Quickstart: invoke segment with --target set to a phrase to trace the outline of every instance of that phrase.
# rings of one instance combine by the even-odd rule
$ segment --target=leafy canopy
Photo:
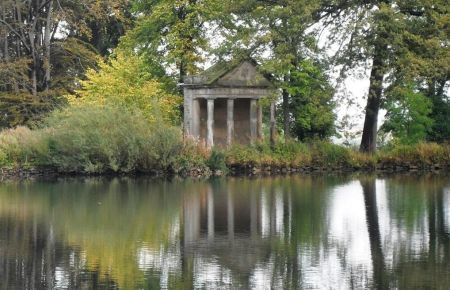
[[[109,105],[123,106],[132,109],[136,108],[142,111],[146,119],[151,122],[160,121],[175,123],[179,120],[179,116],[177,108],[181,101],[179,97],[166,92],[162,84],[156,80],[148,70],[141,57],[120,51],[115,56],[110,58],[109,63],[99,60],[99,70],[89,69],[86,73],[86,80],[81,81],[82,88],[69,98],[70,103],[75,106],[92,105],[100,106]]]
[[[391,94],[391,97],[386,101],[385,106],[388,112],[386,116],[386,120],[382,127],[383,132],[389,132],[402,143],[411,144],[417,143],[425,139],[428,132],[434,121],[429,116],[432,109],[432,101],[422,94],[414,90],[411,86],[400,87],[396,86]]]

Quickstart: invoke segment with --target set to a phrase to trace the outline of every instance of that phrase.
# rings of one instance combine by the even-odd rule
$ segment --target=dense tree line
[[[95,66],[98,55],[106,55],[117,45],[119,37],[123,34],[131,16],[128,12],[128,2],[120,0],[108,1],[20,0],[6,0],[0,2],[0,55],[1,59],[0,68],[0,107],[2,115],[1,126],[12,126],[25,123],[38,117],[45,112],[64,102],[63,95],[74,90],[77,86],[78,79],[83,78],[86,69]]]
[[[450,140],[449,67],[449,3],[445,0],[322,0],[318,1],[302,0],[88,0],[77,1],[51,0],[5,0],[0,5],[0,55],[2,60],[0,66],[1,126],[13,126],[24,123],[64,102],[67,94],[76,95],[87,68],[95,68],[99,57],[109,57],[114,48],[138,56],[149,77],[161,82],[167,94],[178,94],[176,84],[183,81],[184,76],[198,72],[208,59],[216,61],[251,57],[258,61],[264,71],[271,74],[280,89],[279,114],[279,125],[286,139],[295,138],[302,140],[328,138],[336,133],[334,109],[335,84],[331,83],[329,73],[331,69],[338,68],[342,77],[362,68],[368,71],[370,80],[360,151],[372,152],[376,150],[379,128],[378,116],[380,109],[387,109],[386,121],[381,128],[381,132],[392,135],[398,142],[411,143],[426,140],[441,142]],[[331,56],[317,44],[325,35],[327,44],[334,47],[335,54]]]

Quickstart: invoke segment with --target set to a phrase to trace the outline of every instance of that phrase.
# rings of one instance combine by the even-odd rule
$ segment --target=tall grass
[[[413,145],[397,145],[391,148],[387,148],[379,153],[379,162],[387,164],[405,166],[403,165],[424,166],[430,166],[435,165],[446,166],[450,166],[450,145],[446,144],[426,143],[420,143]]]
[[[0,166],[10,166],[19,165],[26,166],[32,164],[40,164],[43,162],[40,157],[46,154],[47,149],[42,139],[43,134],[45,130],[39,132],[33,131],[26,127],[18,127],[14,129],[8,129],[1,132],[0,137]]]
[[[183,148],[182,137],[179,129],[161,124],[149,124],[140,112],[116,107],[77,107],[72,109],[55,112],[46,119],[42,128],[32,131],[26,128],[20,128],[3,132],[0,136],[0,157],[3,156],[3,163],[19,166],[29,163],[41,166],[51,166],[62,172],[102,173],[111,172],[126,173],[138,171],[170,170]]]

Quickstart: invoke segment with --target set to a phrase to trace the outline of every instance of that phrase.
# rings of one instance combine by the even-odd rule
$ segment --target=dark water
[[[387,178],[364,177],[318,177],[314,176],[248,179],[238,178],[207,181],[158,181],[147,179],[76,179],[53,181],[8,182],[0,184],[0,289],[152,289],[163,288],[188,289],[192,288],[315,289],[365,289],[369,288],[424,289],[450,289],[450,176],[424,176],[395,176]]]

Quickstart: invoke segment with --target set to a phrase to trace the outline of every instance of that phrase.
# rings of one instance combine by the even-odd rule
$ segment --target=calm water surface
[[[4,182],[0,184],[0,289],[155,289],[159,288],[182,289],[214,288],[293,289],[371,289],[450,289],[450,176],[426,176],[358,177],[297,176],[274,178],[235,178],[204,181],[162,181],[147,179],[66,179],[55,181]]]

